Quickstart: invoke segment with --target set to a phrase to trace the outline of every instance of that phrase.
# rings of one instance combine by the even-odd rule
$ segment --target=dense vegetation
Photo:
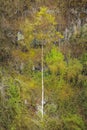
[[[0,0],[0,63],[0,130],[87,130],[87,51],[86,53],[87,47],[87,0],[53,0],[5,0]],[[44,50],[43,53],[44,87],[45,94],[44,105],[44,117],[42,120],[41,113],[41,98],[42,94],[41,81],[41,72],[42,66],[41,62],[42,56],[42,45]]]

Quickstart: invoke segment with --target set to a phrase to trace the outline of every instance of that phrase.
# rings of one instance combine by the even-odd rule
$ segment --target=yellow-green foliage
[[[83,120],[82,119],[80,116],[73,114],[74,115],[69,114],[67,117],[63,117],[64,125],[64,129],[71,130],[84,130],[85,129]]]
[[[32,41],[34,38],[39,40],[41,42],[44,40],[45,43],[53,42],[56,38],[57,41],[59,38],[63,38],[64,37],[60,34],[62,33],[57,32],[55,28],[56,23],[55,18],[52,14],[47,13],[47,8],[43,7],[42,9],[41,7],[39,13],[38,11],[31,22],[29,19],[27,19],[25,20],[20,27],[22,28],[22,30],[24,33],[25,40],[24,41],[27,46],[29,46]]]
[[[82,65],[79,60],[75,59],[70,59],[69,63],[67,67],[67,78],[69,79],[73,79],[81,73],[82,69]]]
[[[65,72],[66,68],[66,63],[64,61],[64,57],[60,51],[54,46],[51,51],[51,53],[50,51],[46,57],[46,62],[51,72],[55,73],[59,74],[57,73],[61,73],[61,74]]]

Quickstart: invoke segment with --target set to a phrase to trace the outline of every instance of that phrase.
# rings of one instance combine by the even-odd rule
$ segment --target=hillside
[[[60,0],[14,0],[1,0],[0,3],[0,130],[87,130],[87,0]]]

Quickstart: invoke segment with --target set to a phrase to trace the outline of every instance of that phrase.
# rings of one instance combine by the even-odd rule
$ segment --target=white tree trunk
[[[43,44],[42,46],[42,58],[41,56],[42,62],[42,117],[43,119],[44,109],[44,85],[43,72]]]

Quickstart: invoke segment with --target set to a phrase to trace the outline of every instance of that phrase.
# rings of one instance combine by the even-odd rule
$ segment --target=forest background
[[[0,130],[87,130],[87,0],[38,0],[0,0]],[[41,78],[42,67],[41,64],[42,50],[41,48],[43,44],[43,58],[44,92],[44,116],[42,120],[41,113],[41,95],[42,97]]]

